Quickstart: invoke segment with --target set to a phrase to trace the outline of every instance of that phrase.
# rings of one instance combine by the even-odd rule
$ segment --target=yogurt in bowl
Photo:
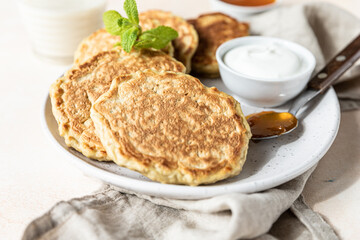
[[[259,107],[272,107],[281,105],[298,95],[305,87],[315,67],[316,61],[312,53],[300,45],[286,40],[276,38],[257,36],[251,36],[249,37],[243,37],[231,40],[221,45],[216,52],[216,57],[219,64],[220,75],[225,85],[238,96],[247,104]]]

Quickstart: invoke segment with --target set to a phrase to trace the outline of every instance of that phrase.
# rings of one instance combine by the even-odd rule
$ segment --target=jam
[[[263,112],[251,114],[246,117],[247,120],[250,126],[253,138],[260,138],[273,136],[280,135],[296,127],[297,125],[297,120],[295,116],[290,113],[286,112],[263,111]]]
[[[261,6],[271,4],[275,2],[277,0],[221,0],[224,2],[235,5],[242,6],[248,6],[252,7],[257,6]]]

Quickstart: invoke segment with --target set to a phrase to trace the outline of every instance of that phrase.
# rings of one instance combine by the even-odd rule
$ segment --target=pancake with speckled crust
[[[108,90],[113,79],[124,74],[129,74],[139,70],[152,69],[160,71],[174,71],[185,72],[185,68],[182,63],[176,60],[163,52],[155,50],[144,49],[140,51],[134,51],[127,53],[120,48],[114,49],[116,50],[101,52],[83,64],[74,67],[68,71],[51,86],[50,93],[53,113],[58,123],[60,135],[64,137],[67,145],[74,148],[90,158],[101,160],[110,160],[106,153],[106,151],[102,145],[100,139],[96,136],[93,122],[90,117],[90,110],[92,103],[102,94]]]
[[[166,72],[161,73],[150,70],[139,71],[134,74],[114,79],[108,92],[104,93],[93,105],[91,109],[91,117],[94,122],[96,130],[109,156],[119,165],[139,172],[153,180],[165,183],[195,185],[211,183],[239,174],[245,161],[248,147],[248,143],[251,136],[249,126],[241,110],[240,105],[235,99],[213,87],[209,88],[202,85],[198,79],[184,73]]]
[[[221,13],[210,13],[201,15],[197,19],[189,20],[189,21],[195,28],[199,36],[199,45],[195,54],[192,59],[192,73],[197,76],[214,78],[220,76],[219,69],[215,54],[218,47],[223,43],[234,38],[246,36],[249,34],[249,25],[246,23],[242,23],[231,17]]]
[[[197,48],[198,44],[198,37],[197,33],[192,25],[182,18],[173,14],[169,12],[158,10],[148,10],[150,11],[143,12],[139,14],[140,24],[142,26],[147,26],[142,29],[147,30],[162,25],[171,27],[177,31],[179,35],[174,41],[173,39],[173,45],[175,49],[174,56],[175,58],[183,63],[187,69],[187,73],[189,73],[191,69],[191,59],[195,52]]]
[[[74,64],[78,65],[84,62],[100,52],[107,51],[114,49],[115,44],[121,41],[121,37],[112,35],[104,29],[99,29],[83,40],[79,45],[74,55]],[[174,54],[174,48],[170,42],[162,51],[166,53],[171,56],[175,55]],[[150,29],[153,25],[157,25],[154,21],[150,21],[142,27]]]

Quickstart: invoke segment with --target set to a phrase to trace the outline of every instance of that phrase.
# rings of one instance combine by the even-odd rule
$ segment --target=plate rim
[[[49,95],[47,92],[43,106],[41,121],[42,128],[46,135],[58,151],[65,155],[67,160],[81,171],[87,175],[128,190],[143,194],[147,194],[152,196],[172,198],[173,199],[202,199],[226,194],[237,193],[251,193],[263,191],[283,184],[301,175],[315,165],[327,152],[332,145],[337,135],[341,120],[341,115],[339,102],[334,89],[330,87],[326,94],[330,94],[335,97],[337,118],[337,122],[331,138],[327,139],[325,146],[320,153],[312,158],[313,160],[309,161],[300,168],[271,177],[263,178],[260,180],[254,180],[251,184],[237,185],[230,185],[226,186],[222,185],[216,186],[210,185],[192,186],[169,184],[164,184],[152,181],[144,181],[123,176],[105,170],[91,164],[87,163],[80,158],[71,153],[69,149],[65,149],[56,139],[50,130],[47,121],[47,105],[50,104],[50,109],[52,110],[51,100]],[[181,198],[178,197],[179,192],[186,191]]]

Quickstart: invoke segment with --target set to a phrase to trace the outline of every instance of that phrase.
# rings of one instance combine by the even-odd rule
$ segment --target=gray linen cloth
[[[202,200],[174,200],[142,195],[112,186],[106,185],[98,192],[90,196],[59,203],[44,215],[30,223],[23,235],[23,240],[38,239],[179,239],[247,239],[254,238],[259,240],[268,239],[338,239],[331,227],[317,214],[307,207],[300,195],[307,180],[315,166],[301,176],[278,187],[257,193],[249,194],[234,193]],[[253,34],[285,38],[299,43],[306,47],[315,54],[317,61],[317,70],[357,35],[360,31],[360,24],[359,20],[345,12],[331,5],[321,4],[298,5],[283,7],[253,17],[250,21]],[[341,80],[345,81],[336,88],[344,110],[358,109],[360,105],[360,84],[353,81],[360,73],[358,66],[354,66]]]

